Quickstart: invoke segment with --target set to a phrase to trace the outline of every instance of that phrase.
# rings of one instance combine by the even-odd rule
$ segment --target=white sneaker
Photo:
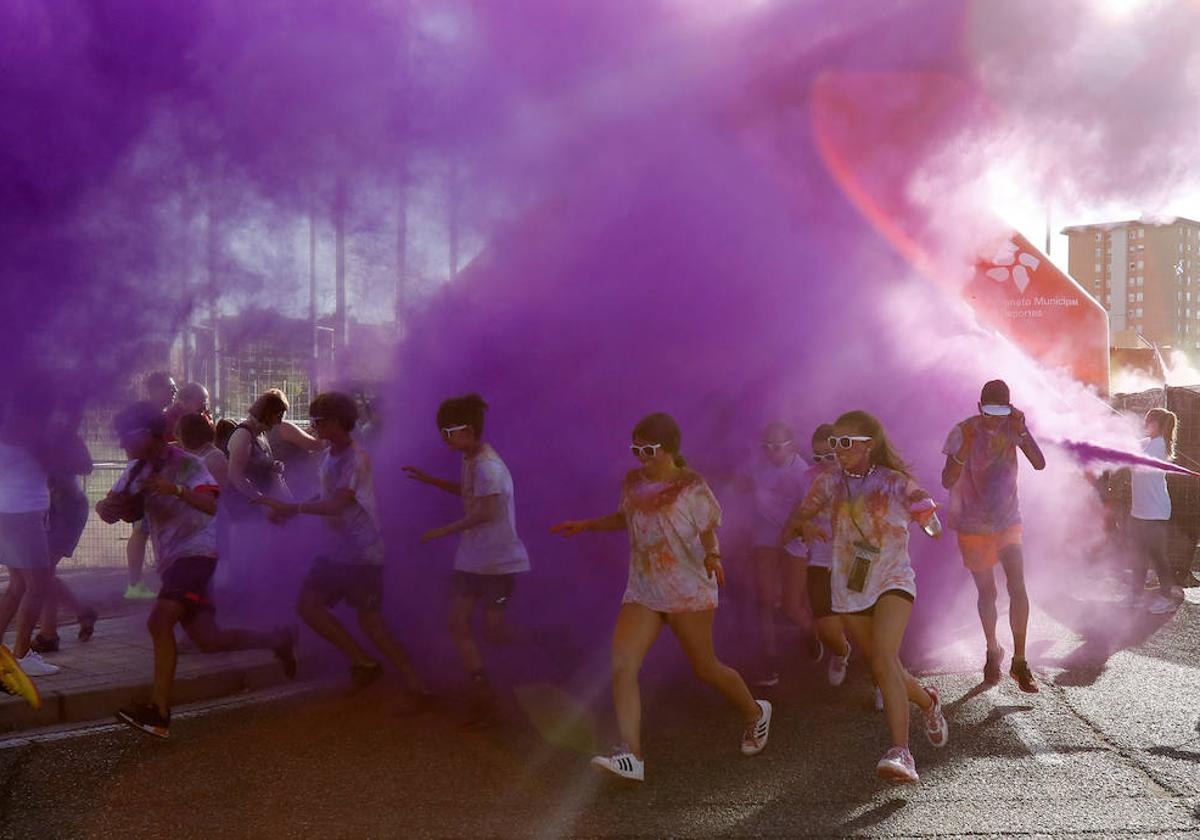
[[[884,702],[881,690],[876,685],[874,696],[874,701],[875,711],[880,712],[884,711]]]
[[[741,746],[741,752],[747,756],[759,754],[767,744],[772,713],[772,706],[770,702],[763,700],[756,700],[761,712],[759,719],[755,723],[747,725],[744,731]]]
[[[17,661],[24,672],[29,676],[46,676],[56,674],[60,672],[60,667],[47,662],[36,652],[31,649],[22,657]]]
[[[1157,595],[1151,601],[1148,607],[1148,612],[1154,615],[1164,615],[1173,613],[1179,608],[1179,603],[1172,599],[1161,595]]]
[[[848,666],[848,662],[851,652],[850,644],[847,641],[847,652],[843,657],[835,654],[831,654],[827,672],[829,685],[837,687],[841,685],[846,676]]]
[[[591,765],[609,772],[621,778],[640,782],[644,780],[644,762],[633,754],[628,748],[623,745],[615,748],[609,756],[596,756],[591,759]]]
[[[919,779],[913,758],[909,750],[904,747],[892,747],[877,764],[877,775],[882,778],[904,783],[917,783]]]
[[[934,702],[929,710],[923,712],[926,736],[930,744],[937,748],[944,747],[948,741],[948,726],[943,713],[939,692],[933,686],[923,686]]]

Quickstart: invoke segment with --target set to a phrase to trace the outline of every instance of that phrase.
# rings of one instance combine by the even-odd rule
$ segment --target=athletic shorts
[[[11,568],[27,570],[45,569],[50,567],[49,553],[47,539],[47,513],[43,511],[21,513],[0,513],[0,563]]]
[[[161,575],[161,586],[157,599],[177,602],[185,606],[185,614],[182,620],[186,623],[202,612],[216,609],[209,595],[210,582],[216,568],[217,559],[212,557],[192,556],[175,559]]]
[[[453,595],[477,598],[482,602],[485,609],[503,609],[515,591],[516,573],[502,574],[481,574],[456,570],[453,572],[452,589]]]
[[[889,589],[880,594],[880,595],[872,605],[862,610],[846,613],[846,615],[861,616],[872,616],[876,606],[882,598],[888,595],[895,595],[905,599],[911,603],[915,603],[915,597],[910,593],[904,590],[898,589]]]
[[[818,567],[809,565],[807,569],[807,591],[813,618],[825,618],[834,616],[831,599],[831,569],[824,567]]]
[[[1022,539],[1022,525],[1016,524],[1002,531],[983,534],[970,534],[958,533],[958,543],[965,567],[972,572],[988,571],[999,561],[999,555],[1002,550],[1011,546],[1020,546]]]
[[[81,494],[77,497],[65,495],[52,494],[48,520],[48,531],[47,536],[49,555],[53,562],[57,562],[60,558],[71,556],[78,545],[88,520],[89,508],[87,498]]]
[[[321,599],[325,606],[331,608],[343,601],[354,610],[378,611],[382,604],[383,582],[383,566],[375,564],[355,563],[340,563],[321,557],[309,571],[302,584],[302,589],[316,593]]]

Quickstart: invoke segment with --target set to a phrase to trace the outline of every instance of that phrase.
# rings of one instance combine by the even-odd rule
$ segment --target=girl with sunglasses
[[[528,551],[516,532],[513,477],[495,449],[482,440],[486,403],[478,394],[446,400],[438,407],[437,422],[443,442],[450,449],[463,455],[460,482],[453,482],[432,477],[416,467],[402,467],[409,477],[462,498],[466,515],[451,524],[427,531],[420,540],[426,542],[454,534],[461,534],[454,564],[449,628],[460,658],[471,679],[471,706],[467,725],[484,726],[494,722],[496,711],[494,695],[472,627],[472,619],[477,607],[482,606],[485,639],[499,642],[507,636],[504,624],[505,609],[515,590],[516,575],[530,570]]]
[[[821,642],[812,632],[812,620],[806,607],[805,548],[799,539],[781,546],[780,535],[792,509],[804,496],[807,489],[805,477],[809,467],[797,451],[792,427],[776,420],[763,429],[760,445],[762,455],[753,462],[742,483],[750,492],[753,504],[753,520],[751,558],[754,569],[759,631],[767,666],[756,685],[771,688],[779,683],[779,660],[776,627],[776,608],[781,602],[784,613],[793,624],[805,631],[810,641],[809,654],[812,661],[819,661],[824,653]]]
[[[612,642],[613,697],[622,744],[608,756],[595,756],[593,765],[626,779],[645,780],[641,738],[641,709],[638,675],[643,659],[665,625],[675,634],[696,675],[726,696],[745,722],[740,751],[745,755],[759,754],[767,745],[772,704],[754,698],[739,673],[718,660],[713,649],[713,619],[724,574],[716,531],[721,521],[721,509],[702,475],[688,468],[680,454],[681,432],[675,420],[663,412],[643,418],[633,430],[631,448],[641,467],[625,475],[618,512],[597,519],[565,521],[550,530],[568,537],[587,531],[628,530],[632,552],[627,587],[617,619]]]
[[[807,542],[832,541],[831,597],[833,610],[838,613],[857,646],[868,656],[875,681],[882,692],[892,746],[876,766],[879,777],[913,783],[919,779],[908,745],[910,701],[923,709],[925,734],[931,745],[942,748],[949,739],[937,689],[920,685],[903,667],[898,654],[916,595],[915,577],[908,551],[908,524],[918,516],[927,517],[932,509],[930,496],[916,484],[878,419],[865,411],[853,411],[838,417],[829,443],[837,457],[838,468],[819,474],[785,532],[785,538],[802,534]],[[828,512],[830,523],[828,531],[817,524],[822,512]]]

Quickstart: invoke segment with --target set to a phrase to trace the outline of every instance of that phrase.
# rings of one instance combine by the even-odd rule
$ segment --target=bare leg
[[[57,566],[63,557],[53,559],[54,575],[49,589],[44,598],[39,622],[41,635],[48,639],[56,639],[58,635],[58,621],[60,608],[65,607],[78,617],[81,610],[79,603],[70,589],[57,575]]]
[[[358,610],[358,618],[361,629],[376,647],[398,671],[407,686],[411,691],[424,694],[428,692],[427,686],[418,674],[405,648],[395,637],[387,626],[379,610]]]
[[[0,641],[2,641],[10,623],[16,615],[27,590],[29,579],[27,570],[13,567],[9,567],[9,581],[6,589],[0,600]]]
[[[768,671],[777,667],[778,654],[775,621],[775,606],[780,594],[779,551],[768,548],[758,547],[753,549],[752,557],[754,566],[759,634],[763,652],[768,664]]]
[[[666,622],[678,639],[697,677],[719,690],[738,711],[744,722],[751,723],[757,722],[763,713],[738,672],[717,659],[713,646],[712,630],[714,610],[692,612],[672,613],[666,616]]]
[[[988,651],[993,652],[1000,649],[996,637],[997,608],[996,603],[997,593],[994,569],[989,568],[983,571],[973,571],[972,576],[978,591],[977,607]]]
[[[133,529],[127,543],[127,563],[130,585],[136,585],[142,581],[148,536],[143,524],[139,523]]]
[[[41,612],[43,602],[53,580],[51,568],[27,570],[27,589],[18,612],[13,651],[14,656],[21,658],[28,652],[35,623]]]
[[[177,654],[174,627],[185,615],[185,607],[180,603],[163,599],[155,600],[147,625],[154,647],[154,679],[151,697],[151,701],[164,716],[169,713],[171,702],[171,692],[177,661]]]
[[[846,656],[849,652],[849,643],[847,639],[843,619],[839,616],[833,616],[815,619],[817,634],[827,648],[838,656]]]
[[[353,665],[375,665],[375,661],[325,606],[318,593],[307,589],[301,591],[297,603],[297,612],[309,627],[332,644],[352,661]]]
[[[1013,638],[1014,650],[1013,655],[1015,659],[1025,659],[1027,630],[1030,608],[1023,571],[1023,557],[1021,545],[1006,546],[1000,553],[1000,561],[1004,568],[1009,599],[1009,621]]]
[[[807,585],[807,558],[796,557],[782,550],[778,552],[782,569],[783,597],[784,612],[795,626],[811,634],[815,632],[813,619],[808,600]]]
[[[288,631],[280,630],[269,632],[254,631],[238,628],[223,629],[217,625],[213,611],[205,610],[196,613],[188,620],[183,623],[184,630],[202,653],[207,654],[241,650],[260,649],[273,650],[289,641]]]
[[[449,630],[463,667],[471,674],[477,674],[483,671],[484,665],[471,625],[471,619],[475,609],[477,598],[471,595],[453,594],[450,605]]]
[[[640,736],[641,712],[638,674],[645,656],[663,626],[663,616],[639,604],[623,604],[617,618],[612,641],[613,698],[621,741],[640,759],[642,755]]]

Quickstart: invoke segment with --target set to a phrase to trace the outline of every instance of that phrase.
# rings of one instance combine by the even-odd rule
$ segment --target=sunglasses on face
[[[636,457],[645,458],[651,458],[657,455],[658,450],[662,448],[662,444],[658,444],[638,445],[634,444],[629,447],[631,451]]]
[[[471,427],[468,425],[464,424],[462,425],[458,425],[447,427],[442,427],[440,430],[444,440],[448,441],[453,434],[459,431],[464,430]]]
[[[761,445],[764,450],[771,451],[780,451],[784,450],[791,445],[793,441],[789,440],[782,442],[763,442]]]
[[[855,442],[867,442],[872,440],[873,438],[869,436],[855,435],[844,435],[842,436],[829,436],[828,442],[831,449],[851,449]]]
[[[836,459],[836,455],[832,452],[823,454],[814,453],[812,457],[813,462],[818,464],[827,462],[831,462]]]

